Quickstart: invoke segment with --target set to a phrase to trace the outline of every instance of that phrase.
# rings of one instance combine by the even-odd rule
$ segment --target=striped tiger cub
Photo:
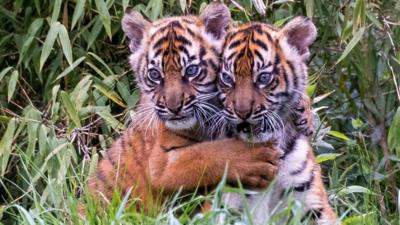
[[[230,22],[230,13],[227,7],[221,3],[213,2],[206,7],[200,16],[189,16],[171,17],[153,21],[144,18],[139,12],[128,10],[122,19],[122,27],[129,40],[130,57],[129,62],[134,73],[141,92],[140,100],[136,110],[137,114],[132,126],[126,130],[120,138],[115,141],[99,164],[95,174],[89,180],[89,189],[101,199],[110,200],[114,191],[118,190],[123,196],[131,189],[131,198],[137,200],[137,206],[149,210],[157,210],[165,198],[170,196],[181,187],[185,191],[193,191],[197,186],[204,187],[217,185],[224,173],[225,165],[229,165],[227,176],[228,182],[235,183],[238,176],[243,183],[251,187],[265,187],[275,176],[279,159],[279,153],[270,147],[262,145],[254,146],[233,138],[227,138],[211,141],[207,131],[207,121],[216,109],[213,103],[217,95],[216,78],[219,71],[221,50]]]
[[[226,38],[223,51],[223,63],[218,80],[220,95],[224,107],[223,114],[227,121],[236,128],[238,136],[245,142],[258,143],[276,143],[283,152],[276,181],[272,191],[267,193],[257,192],[253,195],[248,196],[249,205],[253,208],[255,224],[264,224],[274,210],[286,207],[287,201],[282,197],[290,188],[295,199],[303,203],[305,216],[312,214],[318,224],[337,224],[336,216],[328,202],[327,194],[322,181],[320,167],[316,161],[308,137],[312,132],[312,114],[309,100],[305,93],[306,85],[308,76],[306,62],[309,56],[309,47],[315,39],[317,34],[316,27],[309,19],[302,17],[296,17],[289,22],[281,29],[262,23],[249,23],[231,29]],[[232,207],[242,207],[237,194],[225,194],[226,204]]]

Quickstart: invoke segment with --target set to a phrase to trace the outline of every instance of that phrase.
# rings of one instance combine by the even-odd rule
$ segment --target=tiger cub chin
[[[220,96],[224,106],[223,114],[232,126],[236,127],[237,134],[244,142],[259,143],[271,142],[276,144],[283,152],[276,182],[269,193],[258,192],[247,196],[256,224],[264,224],[274,211],[287,207],[287,199],[282,196],[290,189],[293,197],[303,203],[304,216],[312,215],[318,224],[337,224],[336,216],[329,204],[326,192],[322,180],[320,167],[316,161],[308,137],[313,133],[312,114],[309,100],[305,93],[307,80],[307,67],[305,63],[309,56],[309,47],[315,39],[317,34],[315,26],[309,19],[302,17],[296,17],[289,22],[281,29],[262,23],[250,23],[231,29],[226,38],[223,51],[223,64],[218,80]],[[225,199],[228,206],[242,208],[237,194],[226,194]]]

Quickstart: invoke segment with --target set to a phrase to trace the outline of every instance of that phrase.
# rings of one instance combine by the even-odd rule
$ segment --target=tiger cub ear
[[[203,11],[200,16],[200,18],[202,21],[205,27],[205,31],[210,34],[211,34],[214,39],[220,40],[224,38],[227,32],[230,25],[231,15],[229,10],[228,7],[221,2],[214,1],[209,4]]]
[[[301,57],[304,61],[308,59],[309,55],[310,55],[309,50],[310,45],[315,41],[317,34],[317,30],[314,24],[309,18],[300,16],[291,20],[285,25],[281,31],[287,37],[287,41],[290,46],[295,48],[298,52]]]
[[[143,40],[145,31],[151,24],[151,22],[145,18],[143,16],[140,12],[133,10],[128,8],[125,12],[125,13],[122,20],[122,28],[127,37],[129,38],[130,42],[129,46],[131,51],[134,52],[139,46],[140,48],[141,41]]]

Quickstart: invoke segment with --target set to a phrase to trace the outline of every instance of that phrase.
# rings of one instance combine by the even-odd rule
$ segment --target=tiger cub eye
[[[186,68],[185,72],[185,76],[189,77],[193,77],[197,75],[199,71],[199,66],[195,65],[190,65],[190,66]]]

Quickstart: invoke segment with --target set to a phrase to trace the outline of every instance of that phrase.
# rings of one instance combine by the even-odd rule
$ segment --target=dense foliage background
[[[84,190],[88,175],[112,141],[127,124],[134,113],[131,109],[136,103],[138,94],[127,64],[128,50],[126,40],[120,26],[120,20],[126,7],[131,5],[153,19],[171,15],[198,14],[208,2],[204,0],[153,0],[147,1],[123,0],[0,0],[0,224],[83,224],[87,223],[110,224],[120,223],[129,224],[169,223],[207,224],[218,209],[205,216],[192,219],[173,213],[178,209],[166,207],[165,212],[148,218],[139,212],[124,210],[125,201],[113,201],[108,208],[88,210],[86,222],[77,215],[77,206],[82,203],[88,209],[95,208],[92,201],[78,198]],[[318,38],[312,49],[312,57],[309,64],[311,77],[308,92],[314,99],[314,106],[320,117],[320,129],[313,141],[318,159],[322,164],[331,203],[346,224],[399,224],[400,216],[400,89],[400,1],[392,0],[289,0],[267,1],[233,0],[227,1],[235,21],[242,22],[253,20],[268,22],[279,26],[295,15],[305,15],[312,18],[318,28]],[[288,208],[287,214],[294,214],[295,208]],[[260,2],[264,2],[267,7],[265,12]],[[188,207],[183,204],[177,207]]]

